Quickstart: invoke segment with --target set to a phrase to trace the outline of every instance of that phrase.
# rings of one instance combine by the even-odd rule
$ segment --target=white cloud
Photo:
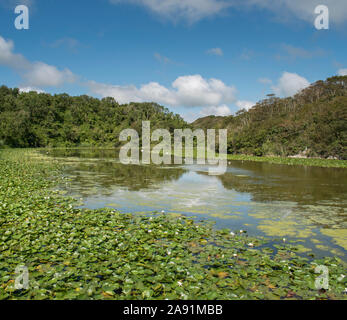
[[[21,69],[26,69],[30,67],[30,64],[22,55],[13,53],[14,45],[13,41],[9,40],[7,41],[3,38],[0,35],[0,65],[4,65],[10,67],[10,68]]]
[[[213,48],[208,50],[207,49],[207,54],[219,56],[223,56],[223,54],[224,54],[222,49],[220,48]]]
[[[303,77],[302,77],[295,73],[283,72],[282,77],[278,80],[278,84],[276,86],[272,86],[273,91],[279,96],[283,96],[286,97],[295,95],[297,93],[310,85],[309,81]]]
[[[91,81],[84,83],[89,89],[91,93],[99,95],[103,97],[111,96],[121,103],[151,101],[170,106],[195,107],[211,107],[224,105],[236,102],[236,90],[233,86],[229,86],[217,79],[205,79],[200,75],[179,76],[168,88],[156,82],[150,82],[139,87],[132,85],[124,86],[104,84]],[[39,91],[38,87],[57,87],[67,83],[72,83],[77,81],[77,76],[72,73],[69,69],[60,70],[56,67],[42,62],[29,62],[23,55],[14,53],[14,45],[12,41],[7,41],[0,36],[0,64],[9,67],[17,72],[22,78],[24,83],[22,85],[23,91],[32,88]],[[156,57],[168,61],[158,54],[157,54]],[[224,109],[219,107],[219,111]]]
[[[203,108],[200,112],[200,116],[204,116],[203,117],[212,115],[219,116],[227,116],[231,115],[231,111],[229,107],[226,105],[222,105],[220,106],[215,106],[207,107]]]
[[[210,107],[233,103],[235,102],[236,90],[233,86],[228,86],[218,79],[205,79],[200,75],[190,75],[177,78],[172,84],[170,89],[156,82],[151,82],[138,87],[132,85],[126,86],[111,85],[99,83],[92,81],[88,82],[87,85],[92,93],[105,97],[109,96],[114,97],[119,103],[154,101],[158,103],[170,106],[199,107]]]
[[[347,76],[347,68],[343,68],[345,69],[339,69],[338,71],[338,75],[341,76]]]
[[[176,97],[175,97],[173,92],[156,82],[151,82],[147,84],[143,85],[139,88],[133,85],[124,86],[104,84],[93,81],[89,81],[87,85],[90,91],[94,94],[100,95],[102,97],[114,97],[119,103],[138,102],[152,101],[163,104],[172,105],[176,105],[177,103]]]
[[[227,9],[232,7],[238,9],[265,9],[271,11],[277,16],[279,21],[287,21],[291,17],[306,21],[312,24],[316,16],[314,12],[315,8],[319,5],[327,5],[329,9],[332,23],[342,23],[347,21],[347,8],[345,0],[314,0],[234,0],[154,0],[109,0],[113,4],[126,3],[130,3],[144,6],[158,15],[175,21],[181,19],[193,23],[202,19],[220,14]]]
[[[44,63],[40,62],[32,63],[29,69],[23,76],[26,81],[26,83],[32,86],[47,87],[45,86],[53,87],[57,87],[62,85],[65,83],[70,83],[75,82],[76,78],[70,70],[66,69],[62,70],[58,70],[55,66],[48,65]]]
[[[8,67],[16,71],[21,76],[24,81],[24,86],[42,87],[53,86],[60,86],[66,83],[73,83],[78,78],[68,69],[60,70],[53,66],[40,62],[29,62],[23,55],[14,53],[14,43],[10,40],[6,41],[3,37],[0,36],[0,65]]]
[[[228,105],[224,104],[217,106],[210,106],[202,108],[201,109],[198,113],[188,112],[184,114],[183,115],[184,119],[189,122],[192,122],[199,118],[213,115],[216,116],[229,116],[233,113]],[[240,109],[244,109],[248,110],[256,104],[250,101],[236,101],[235,105]]]
[[[172,86],[177,90],[176,94],[178,98],[178,105],[195,106],[213,106],[223,104],[233,103],[235,100],[236,90],[234,87],[225,85],[221,80],[216,79],[212,79],[206,80],[200,75],[194,75],[190,76],[183,76],[178,78],[173,82]]]
[[[44,93],[46,92],[38,88],[32,87],[22,87],[18,89],[20,90],[19,91],[22,93],[27,93],[33,91],[37,92],[38,93]]]
[[[249,101],[241,101],[241,100],[236,102],[236,106],[240,109],[244,109],[248,110],[252,108],[256,103]]]
[[[110,2],[115,4],[124,3],[130,3],[145,6],[153,12],[158,15],[175,21],[183,19],[191,23],[198,21],[204,18],[218,14],[224,9],[225,9],[231,5],[230,1],[226,0],[157,0],[110,0]]]
[[[189,109],[189,111],[181,113],[182,117],[189,123],[193,122],[198,119],[203,117],[212,116],[210,115],[219,116],[228,116],[232,114],[231,110],[230,109],[227,105],[223,105],[219,106],[213,106],[201,108],[199,111],[193,110],[195,111],[191,111],[194,109]]]

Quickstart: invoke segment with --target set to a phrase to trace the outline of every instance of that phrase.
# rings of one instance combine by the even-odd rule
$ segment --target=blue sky
[[[347,3],[343,0],[166,0],[59,0],[0,0],[0,84],[52,93],[66,92],[73,95],[88,94],[98,97],[112,96],[121,103],[132,101],[155,101],[191,120],[210,114],[223,115],[234,113],[241,108],[248,108],[269,93],[274,93],[280,96],[291,96],[310,83],[337,74],[347,74]],[[313,24],[317,15],[313,12],[318,4],[327,4],[329,9],[330,30],[317,30]],[[29,6],[29,30],[17,30],[14,25],[15,16],[14,9],[19,3]]]

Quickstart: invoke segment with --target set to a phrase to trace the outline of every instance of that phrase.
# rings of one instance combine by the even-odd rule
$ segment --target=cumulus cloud
[[[32,87],[22,87],[18,89],[20,90],[19,91],[22,93],[26,93],[34,91],[38,93],[44,93],[46,92],[38,88]]]
[[[156,82],[150,82],[138,87],[133,85],[123,86],[100,83],[93,81],[89,81],[82,84],[88,87],[90,92],[104,97],[111,96],[121,103],[152,101],[169,106],[194,107],[208,107],[223,106],[213,110],[220,112],[227,112],[224,105],[230,104],[235,102],[236,90],[233,86],[229,86],[219,79],[206,79],[199,75],[188,75],[179,77],[172,83],[170,87],[166,87]],[[57,87],[67,83],[72,83],[77,81],[78,77],[68,69],[61,70],[54,66],[41,62],[32,62],[26,59],[23,55],[14,53],[14,43],[10,40],[6,40],[0,36],[0,65],[6,66],[17,72],[21,77],[23,81],[21,86],[23,91],[29,91],[34,88],[38,92],[43,87]],[[156,57],[166,62],[167,60],[158,54]]]
[[[272,86],[273,91],[279,96],[283,96],[286,97],[294,95],[303,89],[309,86],[310,84],[308,80],[303,77],[302,77],[295,73],[284,72],[281,77],[278,81],[278,85]]]
[[[215,116],[228,116],[232,114],[231,110],[230,109],[227,105],[223,105],[219,106],[213,106],[201,108],[199,111],[191,111],[194,109],[189,109],[189,111],[182,113],[181,114],[184,119],[189,123],[193,122],[198,119],[200,118],[214,115]]]
[[[3,38],[0,35],[0,65],[4,65],[9,67],[11,68],[22,69],[26,69],[30,67],[30,64],[22,55],[13,53],[14,45],[13,41],[9,40],[7,41]]]
[[[23,79],[24,77],[26,83],[33,86],[46,87],[57,87],[62,85],[65,83],[73,83],[76,79],[76,77],[69,69],[59,70],[54,66],[49,65],[42,62],[36,62],[31,64],[29,70],[23,74]]]
[[[220,48],[213,48],[208,50],[207,49],[207,54],[219,56],[223,56],[223,50]]]
[[[250,101],[244,101],[240,100],[236,102],[236,106],[240,109],[244,109],[248,110],[252,108],[254,105],[255,107],[255,103]]]
[[[156,82],[151,82],[138,87],[132,85],[128,86],[123,86],[104,84],[91,81],[87,83],[90,91],[103,97],[111,96],[121,103],[136,102],[151,101],[170,106],[199,107],[209,107],[218,106],[235,102],[236,90],[233,86],[228,86],[218,79],[206,79],[199,75],[190,75],[177,78],[168,88]]]
[[[163,104],[172,105],[176,105],[176,100],[173,93],[170,90],[156,82],[151,82],[147,84],[143,85],[139,88],[133,85],[123,86],[98,83],[94,81],[89,81],[87,85],[91,93],[96,94],[102,97],[113,97],[120,103],[138,102],[153,101]]]
[[[226,105],[223,105],[219,106],[215,106],[207,107],[203,108],[200,112],[200,116],[208,116],[212,115],[219,116],[227,116],[231,115],[231,111],[229,107]]]
[[[347,68],[343,68],[345,69],[339,69],[338,71],[338,75],[341,76],[347,76]]]
[[[73,83],[78,78],[68,69],[60,70],[54,66],[46,64],[42,62],[32,62],[26,59],[23,55],[14,53],[14,43],[10,40],[6,40],[0,36],[0,65],[8,67],[16,71],[21,76],[24,81],[24,86],[31,87],[39,87],[60,86],[66,83]]]
[[[234,0],[192,0],[188,1],[178,0],[109,0],[113,4],[126,3],[141,5],[158,15],[174,20],[182,19],[192,23],[196,22],[202,19],[220,14],[229,8],[244,9],[264,9],[272,12],[277,16],[280,21],[288,20],[289,16],[312,23],[316,16],[314,12],[315,8],[319,5],[327,5],[329,8],[331,21],[335,23],[342,23],[347,21],[347,8],[345,0],[314,0]]]
[[[190,76],[183,76],[178,78],[173,82],[172,86],[177,90],[176,92],[178,99],[178,105],[198,106],[202,106],[206,105],[211,106],[223,104],[233,103],[235,100],[236,90],[234,87],[225,85],[221,80],[216,79],[212,79],[206,80],[200,75],[194,75]]]

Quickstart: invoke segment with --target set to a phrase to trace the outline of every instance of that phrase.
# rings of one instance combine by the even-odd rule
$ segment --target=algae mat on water
[[[290,244],[277,244],[270,248],[266,239],[249,237],[244,233],[231,234],[229,230],[215,230],[210,222],[197,223],[185,216],[177,217],[170,215],[121,214],[111,209],[91,210],[74,209],[74,200],[63,196],[53,189],[60,178],[60,167],[54,162],[30,157],[34,151],[12,150],[2,150],[0,156],[0,299],[281,299],[346,299],[346,267],[339,258],[328,258],[313,262],[296,254],[299,249]],[[329,290],[317,290],[317,276],[315,269],[318,264],[329,268]],[[15,271],[18,266],[27,266],[29,274],[29,288],[16,289],[15,282],[17,275]]]

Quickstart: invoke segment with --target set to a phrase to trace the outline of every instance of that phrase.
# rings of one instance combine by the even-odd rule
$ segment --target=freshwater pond
[[[248,234],[265,236],[275,239],[297,240],[301,251],[306,254],[314,253],[317,258],[334,255],[347,261],[347,169],[280,165],[266,163],[243,161],[230,161],[226,173],[219,176],[208,176],[209,167],[195,164],[187,165],[156,166],[152,165],[123,165],[118,161],[118,150],[50,149],[43,152],[64,164],[64,174],[70,181],[60,187],[70,196],[81,199],[83,208],[115,208],[121,212],[142,213],[157,213],[192,216],[199,220],[206,219],[215,221],[216,228],[228,228],[235,231],[247,230]]]

